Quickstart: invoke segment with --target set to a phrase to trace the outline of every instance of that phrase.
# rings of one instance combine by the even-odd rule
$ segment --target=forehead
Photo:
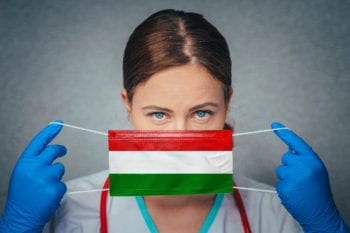
[[[204,66],[197,64],[188,64],[170,68],[157,73],[152,76],[145,82],[136,87],[133,98],[133,104],[141,103],[146,104],[173,105],[172,104],[181,102],[183,105],[190,104],[195,104],[199,102],[214,101],[218,102],[224,99],[223,88],[223,84],[218,80],[214,78]]]

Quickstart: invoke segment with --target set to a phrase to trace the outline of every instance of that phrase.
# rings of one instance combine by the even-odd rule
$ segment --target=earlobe
[[[229,101],[230,101],[233,95],[233,89],[234,88],[230,87],[229,92]]]
[[[124,104],[128,112],[129,114],[131,110],[131,104],[128,99],[127,94],[127,92],[125,88],[123,88],[121,92],[121,96]]]
[[[227,104],[225,105],[229,106],[233,96],[233,89],[234,88],[230,87],[228,94]]]

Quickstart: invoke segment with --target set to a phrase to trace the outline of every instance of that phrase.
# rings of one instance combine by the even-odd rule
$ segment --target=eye
[[[165,113],[161,112],[152,112],[154,113],[150,113],[150,114],[154,119],[159,120],[163,120],[165,117]]]
[[[199,110],[198,112],[197,110],[194,114],[194,118],[195,117],[198,119],[203,119],[208,118],[211,114],[212,116],[212,112],[207,110]]]

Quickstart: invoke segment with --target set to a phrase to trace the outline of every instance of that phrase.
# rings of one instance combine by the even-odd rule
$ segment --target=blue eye
[[[156,112],[152,113],[152,115],[155,119],[160,120],[164,119],[165,115],[163,112]]]
[[[211,114],[207,111],[199,110],[201,111],[196,111],[195,114],[197,118],[203,118],[207,117],[209,117],[207,116]]]

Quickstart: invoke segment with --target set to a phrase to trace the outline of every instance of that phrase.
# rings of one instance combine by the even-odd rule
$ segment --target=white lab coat
[[[60,207],[52,220],[45,227],[44,232],[67,233],[76,233],[80,232],[89,233],[98,233],[100,226],[99,212],[100,206],[100,192],[85,193],[65,195],[63,199]],[[300,225],[296,222],[280,203],[277,194],[240,190],[252,232],[261,233],[295,233],[302,232]],[[110,233],[131,233],[152,232],[150,222],[145,220],[148,211],[140,207],[145,207],[141,197],[108,197],[108,228]],[[213,233],[224,233],[243,232],[242,224],[237,206],[231,194],[224,194],[221,204],[219,203],[217,213],[206,220],[206,224],[210,227],[204,232]],[[88,190],[95,189],[101,189],[105,180],[108,175],[108,170],[99,173],[83,177],[67,182],[68,191]],[[234,175],[235,184],[239,186],[258,188],[271,189],[273,188],[242,176]]]

